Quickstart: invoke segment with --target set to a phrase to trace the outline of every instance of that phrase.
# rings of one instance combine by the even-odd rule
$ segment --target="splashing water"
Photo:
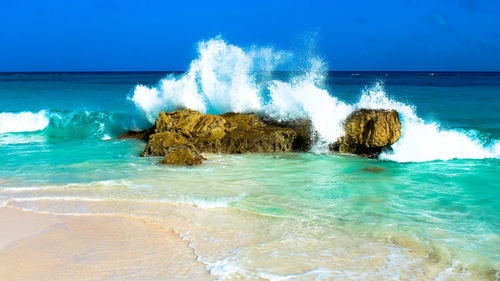
[[[321,83],[324,78],[318,73],[322,73],[323,64],[315,59],[312,64],[312,69],[304,75],[293,79],[290,83],[278,81],[272,81],[270,85],[270,101],[266,106],[266,114],[279,120],[287,120],[299,118],[310,118],[315,129],[324,142],[329,143],[333,142],[343,134],[342,123],[348,115],[353,111],[353,107],[344,103],[332,96],[324,89],[319,88],[317,85]]]
[[[110,134],[114,135],[124,130],[124,124],[127,119],[126,115],[115,113],[95,111],[91,112],[87,111],[42,110],[37,112],[0,113],[0,144],[9,144],[54,141],[63,141],[81,139],[110,139]]]
[[[245,113],[254,112],[268,115],[281,120],[287,120],[306,117],[311,119],[315,128],[323,139],[327,142],[335,141],[342,133],[341,122],[353,109],[331,95],[325,90],[317,86],[322,83],[325,70],[324,64],[317,58],[311,59],[311,67],[306,73],[287,82],[273,80],[266,83],[258,83],[255,75],[257,71],[272,71],[279,65],[284,63],[290,55],[284,52],[275,52],[269,48],[254,48],[248,52],[238,47],[227,43],[220,39],[213,39],[202,43],[198,45],[199,57],[191,63],[189,70],[179,78],[171,76],[161,80],[158,86],[150,88],[143,85],[137,86],[131,99],[144,114],[149,122],[153,123],[161,110],[173,110],[181,108],[190,108],[204,113],[208,112],[216,114],[231,112]],[[270,99],[266,100],[262,94],[266,91],[270,93]],[[329,126],[334,120],[334,127]]]
[[[49,119],[47,116],[46,111],[42,110],[38,112],[29,112],[7,113],[0,113],[0,133],[30,132],[42,130],[49,125]]]
[[[498,159],[441,161],[401,164],[397,162],[460,158],[498,157],[500,75],[460,73],[443,76],[418,73],[390,73],[383,83],[363,87],[383,75],[379,73],[329,73],[326,77],[324,63],[317,59],[309,60],[303,72],[268,72],[288,65],[291,54],[266,48],[242,48],[225,44],[219,56],[234,47],[232,54],[247,57],[246,77],[234,80],[246,81],[259,101],[254,108],[243,108],[232,82],[232,66],[207,61],[203,69],[193,71],[193,90],[207,113],[218,113],[229,110],[253,111],[279,119],[310,118],[323,139],[333,139],[342,134],[342,123],[351,112],[359,108],[382,108],[398,110],[402,124],[402,137],[392,148],[381,155],[381,161],[332,154],[288,153],[229,155],[208,154],[203,165],[197,167],[157,166],[158,158],[137,157],[145,147],[142,141],[112,139],[132,128],[145,128],[151,124],[133,123],[143,121],[149,112],[153,122],[157,110],[184,107],[183,84],[177,81],[189,81],[188,73],[169,76],[162,81],[178,85],[175,91],[164,91],[159,83],[140,102],[150,102],[151,110],[130,111],[126,104],[127,93],[139,81],[150,86],[165,77],[158,73],[28,74],[0,74],[1,92],[5,102],[1,104],[5,127],[24,131],[0,133],[0,205],[53,214],[72,214],[125,215],[165,224],[187,242],[197,257],[217,279],[341,279],[494,280],[499,274],[499,211]],[[213,85],[212,102],[201,79],[201,72],[212,73],[213,82],[227,86]],[[30,116],[45,116],[49,124],[19,117],[23,112]],[[379,167],[381,171],[373,172],[370,167]],[[133,120],[138,112],[142,118]],[[479,131],[455,129],[462,127]]]
[[[178,78],[172,76],[161,80],[158,86],[151,88],[141,85],[136,87],[132,100],[145,114],[147,119],[153,124],[160,110],[172,110],[180,108],[190,108],[204,113],[210,111],[215,113],[234,112],[262,112],[262,99],[259,93],[260,87],[252,74],[254,70],[272,70],[286,56],[279,52],[274,52],[269,48],[258,49],[247,52],[236,46],[228,44],[220,39],[213,39],[206,42],[198,43],[199,57],[191,63],[190,67],[186,74]]]
[[[291,120],[299,118],[309,118],[320,138],[319,143],[323,144],[314,148],[326,151],[326,144],[334,142],[343,135],[343,122],[350,113],[359,108],[382,109],[394,109],[399,112],[402,123],[402,138],[392,146],[392,151],[381,154],[380,158],[401,162],[415,162],[461,158],[477,159],[499,157],[500,142],[494,140],[491,145],[486,145],[472,132],[442,129],[439,124],[426,122],[417,116],[415,107],[388,98],[380,82],[368,89],[364,90],[358,102],[353,104],[346,104],[321,87],[326,71],[325,64],[318,58],[311,58],[308,70],[298,74],[287,81],[273,80],[259,83],[255,77],[260,70],[271,71],[283,64],[291,55],[284,52],[276,52],[270,48],[253,48],[247,51],[237,46],[229,44],[219,38],[199,43],[198,48],[199,56],[191,64],[188,71],[180,77],[170,76],[162,79],[157,87],[137,86],[131,99],[149,122],[153,123],[161,110],[169,111],[184,108],[190,108],[205,113],[218,114],[228,112],[246,113],[254,112],[281,120]]]
[[[400,102],[394,101],[388,98],[380,82],[371,88],[364,91],[356,107],[360,108],[381,109],[393,109],[399,112],[400,117],[402,124],[402,133],[401,137],[392,147],[393,151],[384,153],[379,158],[402,162],[420,162],[436,160],[448,160],[456,158],[467,159],[473,159],[494,158],[500,156],[499,141],[493,141],[489,146],[481,141],[475,132],[441,129],[439,124],[426,122],[417,116],[415,108]]]

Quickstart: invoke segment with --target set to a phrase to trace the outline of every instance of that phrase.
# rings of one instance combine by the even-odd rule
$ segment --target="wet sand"
[[[89,215],[82,216],[41,214],[8,207],[0,207],[0,280],[208,280],[212,279],[187,244],[170,230],[164,227],[148,221],[125,216]]]

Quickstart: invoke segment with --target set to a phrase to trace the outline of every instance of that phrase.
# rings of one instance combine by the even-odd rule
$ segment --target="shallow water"
[[[165,73],[88,73],[81,74],[0,74],[0,156],[0,204],[44,212],[72,214],[101,213],[125,213],[158,221],[173,228],[180,237],[189,241],[197,256],[217,279],[312,280],[316,278],[366,280],[488,280],[499,278],[500,256],[500,196],[498,146],[500,130],[500,74],[359,73],[330,73],[320,87],[350,108],[359,105],[394,107],[405,114],[402,118],[406,143],[415,147],[404,145],[384,154],[380,160],[364,159],[349,155],[332,154],[319,149],[309,153],[250,154],[240,155],[205,155],[209,159],[198,167],[156,166],[157,158],[139,158],[144,142],[112,139],[130,128],[146,128],[148,123],[143,111],[137,109],[132,99],[135,85],[143,84],[153,88]],[[282,82],[291,74],[278,72],[270,75]]]

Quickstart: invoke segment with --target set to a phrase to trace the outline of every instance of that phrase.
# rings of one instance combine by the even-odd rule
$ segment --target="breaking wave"
[[[130,122],[127,115],[107,112],[92,111],[68,111],[46,110],[34,112],[0,113],[0,133],[3,133],[0,139],[0,143],[18,143],[37,142],[49,140],[69,140],[90,138],[107,139],[111,136],[120,134],[125,130]]]
[[[380,158],[401,162],[413,162],[439,160],[447,160],[457,158],[473,159],[494,158],[500,156],[500,142],[496,140],[484,141],[473,131],[449,130],[441,127],[439,123],[428,122],[417,116],[415,107],[389,98],[385,92],[381,83],[377,83],[372,87],[364,90],[356,103],[350,104],[340,100],[323,88],[326,68],[323,62],[317,58],[310,58],[307,69],[285,80],[270,79],[263,81],[257,78],[260,72],[272,71],[283,65],[293,56],[285,52],[277,52],[270,48],[252,48],[248,50],[227,43],[219,38],[200,42],[198,46],[198,58],[192,61],[187,72],[180,76],[169,76],[161,80],[157,86],[152,87],[138,85],[130,98],[151,124],[161,110],[173,110],[183,108],[190,108],[205,113],[219,114],[229,111],[243,113],[254,112],[281,120],[287,120],[299,118],[309,118],[320,138],[320,143],[327,144],[333,142],[343,135],[343,122],[350,113],[359,108],[394,109],[399,112],[402,123],[402,135],[400,140],[392,146],[392,151],[381,154]],[[327,146],[323,145],[319,147],[324,150]]]
[[[45,110],[42,110],[38,112],[22,112],[12,113],[8,112],[0,113],[0,133],[21,132],[30,132],[42,130],[49,125],[49,118]]]
[[[393,109],[399,112],[402,125],[402,134],[400,139],[396,143],[391,146],[393,152],[386,152],[381,154],[378,158],[402,162],[420,162],[438,160],[448,160],[456,158],[463,159],[473,159],[496,158],[500,156],[500,140],[493,140],[488,143],[481,139],[476,132],[472,131],[458,130],[452,130],[441,128],[440,123],[428,122],[417,116],[415,107],[388,98],[381,84],[379,83],[372,88],[365,90],[356,106],[358,108],[385,109]]]
[[[247,51],[237,46],[229,44],[221,39],[200,42],[198,46],[199,57],[191,62],[189,69],[185,74],[179,77],[172,75],[161,80],[157,86],[151,88],[140,84],[136,87],[131,99],[149,122],[153,123],[161,110],[172,110],[184,108],[190,108],[205,113],[218,114],[228,112],[248,113],[253,112],[269,115],[277,119],[286,120],[304,117],[310,118],[319,134],[326,142],[333,141],[342,135],[341,122],[352,110],[352,106],[347,105],[331,95],[319,86],[323,81],[327,69],[320,59],[314,57],[308,61],[306,70],[289,81],[265,80],[259,79],[259,73],[272,71],[286,64],[291,55],[285,52],[277,52],[270,48],[258,48],[254,47]]]

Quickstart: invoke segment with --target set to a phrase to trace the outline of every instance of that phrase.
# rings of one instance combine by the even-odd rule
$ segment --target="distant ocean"
[[[131,214],[165,223],[174,228],[217,279],[237,280],[262,278],[272,280],[434,280],[499,280],[500,272],[500,73],[418,72],[303,72],[253,71],[247,67],[251,60],[232,56],[215,63],[203,49],[199,59],[192,63],[189,72],[55,73],[0,73],[0,205],[58,214]],[[206,155],[207,161],[196,167],[157,166],[158,158],[139,158],[144,142],[113,139],[128,130],[149,128],[160,111],[186,107],[215,114],[229,111],[256,112],[280,119],[311,118],[321,140],[309,153],[246,154],[240,155]],[[397,109],[403,124],[401,139],[376,160],[327,152],[324,145],[342,134],[342,122],[351,111],[360,107]]]

